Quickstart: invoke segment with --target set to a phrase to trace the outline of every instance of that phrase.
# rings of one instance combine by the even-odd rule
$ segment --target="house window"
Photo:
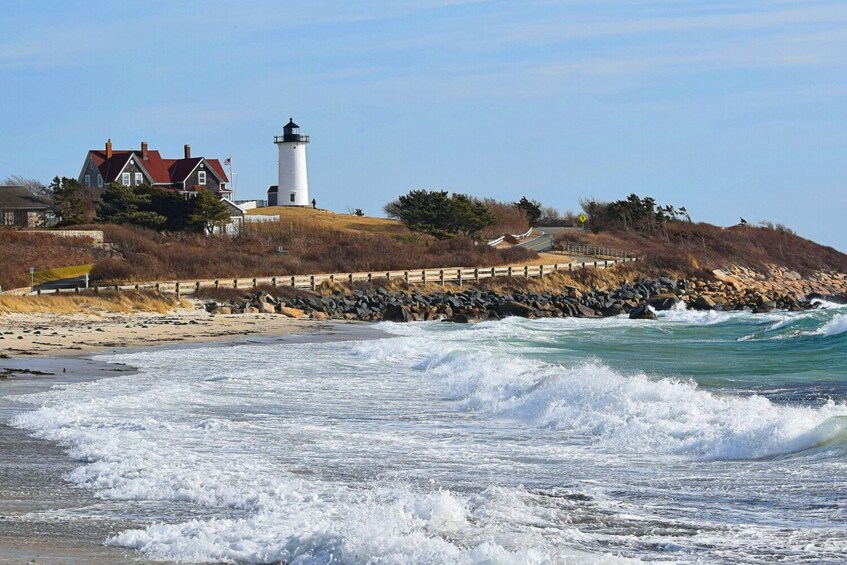
[[[122,185],[125,186],[130,186],[131,180],[131,174],[127,172],[123,173],[122,174]]]
[[[290,195],[290,202],[293,203],[295,202],[295,195],[296,194],[292,193]]]
[[[99,173],[97,179],[97,184],[98,188],[102,188],[103,186],[103,179],[101,175]]]
[[[84,184],[87,186],[91,186],[90,174],[86,174],[84,177]]]
[[[142,184],[143,182],[143,177],[142,173],[136,171],[135,176],[135,185],[138,186]]]
[[[198,184],[201,185],[206,185],[206,171],[199,171],[198,174]]]

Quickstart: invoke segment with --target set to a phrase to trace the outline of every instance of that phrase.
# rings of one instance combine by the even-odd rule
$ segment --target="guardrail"
[[[609,248],[590,246],[582,244],[564,243],[563,246],[563,251],[574,254],[590,257],[608,257],[620,259],[627,259],[629,255],[625,252]]]
[[[523,239],[529,236],[532,232],[534,228],[530,227],[528,231],[522,234],[517,235],[511,234],[510,235],[517,240]],[[504,235],[488,242],[487,245],[491,246],[495,246],[504,241],[506,235]]]
[[[392,280],[402,280],[409,284],[441,284],[454,283],[461,287],[464,282],[478,282],[483,279],[500,276],[534,278],[541,278],[559,271],[570,271],[583,268],[606,268],[620,263],[636,261],[636,258],[618,259],[538,265],[432,269],[396,271],[274,276],[270,277],[211,279],[196,281],[171,281],[118,285],[94,285],[90,288],[95,292],[102,290],[152,290],[174,293],[178,296],[192,294],[202,288],[253,288],[261,285],[280,286],[315,290],[324,282],[350,283],[359,281]],[[81,289],[57,289],[49,293],[78,293]],[[33,294],[46,294],[46,292],[37,291]]]

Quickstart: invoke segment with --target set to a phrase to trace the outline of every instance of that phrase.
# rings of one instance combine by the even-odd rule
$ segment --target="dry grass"
[[[747,267],[756,270],[766,270],[768,265],[776,265],[788,268],[804,275],[823,270],[847,272],[847,255],[785,231],[763,227],[739,226],[725,228],[703,223],[672,222],[667,225],[666,233],[656,236],[647,236],[633,232],[613,231],[596,234],[579,232],[566,235],[562,240],[612,248],[643,257],[644,261],[638,263],[636,268],[643,272],[666,272],[684,275],[707,275],[713,270],[735,265]]]
[[[43,270],[94,263],[98,259],[105,256],[105,252],[92,247],[91,239],[85,238],[66,238],[56,237],[49,234],[27,233],[0,228],[0,286],[5,290],[30,286],[29,269]]]
[[[178,308],[187,308],[191,306],[185,301],[177,300],[175,296],[146,291],[126,291],[124,292],[102,292],[96,295],[91,293],[30,296],[0,296],[0,314],[87,314],[148,312],[164,314]]]
[[[103,226],[104,235],[120,255],[97,262],[91,274],[92,280],[101,282],[188,279],[237,278],[318,273],[372,272],[453,266],[486,266],[532,260],[537,254],[523,249],[498,250],[463,239],[437,240],[429,237],[407,236],[391,236],[339,230],[292,218],[288,221],[248,224],[242,234],[236,237],[183,234],[166,235],[139,228],[124,226]],[[279,254],[278,247],[284,248],[288,254]]]
[[[250,210],[247,214],[256,215],[280,215],[280,223],[293,222],[299,225],[309,225],[318,229],[328,229],[345,232],[390,235],[408,235],[412,233],[398,220],[365,216],[357,216],[350,214],[340,214],[325,210],[307,208],[278,206],[261,208]]]

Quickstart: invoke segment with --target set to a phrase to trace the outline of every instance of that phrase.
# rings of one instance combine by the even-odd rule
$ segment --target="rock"
[[[631,311],[629,317],[630,319],[651,320],[656,320],[657,318],[655,313],[651,310],[649,308],[646,303],[645,303],[638,306]]]
[[[594,318],[598,317],[597,312],[593,309],[587,306],[577,303],[576,308],[578,313],[578,317],[590,318]]]
[[[243,312],[249,314],[256,314],[260,313],[260,309],[254,306],[247,306],[244,310]]]
[[[329,315],[327,313],[315,310],[311,312],[310,317],[311,319],[318,320],[324,320],[329,319]]]
[[[698,310],[713,310],[716,305],[715,301],[709,297],[704,295],[700,295],[702,296],[697,297],[693,303],[692,302],[692,307]]]
[[[230,307],[226,306],[219,306],[211,313],[215,314],[226,315],[232,314],[232,310]]]
[[[276,306],[272,302],[266,301],[261,301],[257,310],[258,312],[267,313],[276,313]]]
[[[383,311],[383,320],[393,322],[399,322],[404,323],[410,321],[410,307],[403,305],[398,305],[394,306],[390,306]]]
[[[290,307],[281,307],[280,313],[290,318],[301,318],[305,317],[305,312],[299,309]]]
[[[647,304],[657,311],[663,311],[672,309],[679,301],[679,299],[676,295],[668,293],[663,293],[651,297],[647,302]]]
[[[513,300],[500,305],[497,308],[497,312],[501,317],[516,316],[527,318],[531,318],[535,317],[535,309],[528,305]]]
[[[450,321],[451,321],[455,323],[466,324],[470,322],[470,318],[467,315],[463,314],[455,314]]]
[[[605,317],[610,317],[619,315],[624,313],[624,309],[622,304],[616,302],[605,308],[601,311],[601,315]]]

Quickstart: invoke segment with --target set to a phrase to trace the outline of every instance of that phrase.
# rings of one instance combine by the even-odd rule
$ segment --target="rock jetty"
[[[293,318],[404,322],[441,320],[462,323],[499,319],[512,316],[527,318],[566,317],[593,318],[626,315],[634,319],[656,319],[655,311],[668,310],[683,302],[688,308],[700,310],[746,310],[756,313],[768,312],[775,309],[794,311],[815,308],[815,297],[832,301],[847,300],[847,296],[837,290],[841,287],[827,287],[831,292],[799,296],[796,291],[771,285],[767,288],[745,284],[739,279],[729,281],[718,278],[711,280],[693,278],[677,279],[663,276],[653,280],[640,277],[633,282],[625,282],[612,289],[584,289],[564,284],[558,290],[496,290],[484,287],[456,287],[433,291],[409,287],[394,289],[373,284],[357,289],[338,288],[315,292],[302,292],[287,296],[270,288],[248,292],[238,299],[222,303],[210,300],[204,306],[212,314],[274,313]]]

